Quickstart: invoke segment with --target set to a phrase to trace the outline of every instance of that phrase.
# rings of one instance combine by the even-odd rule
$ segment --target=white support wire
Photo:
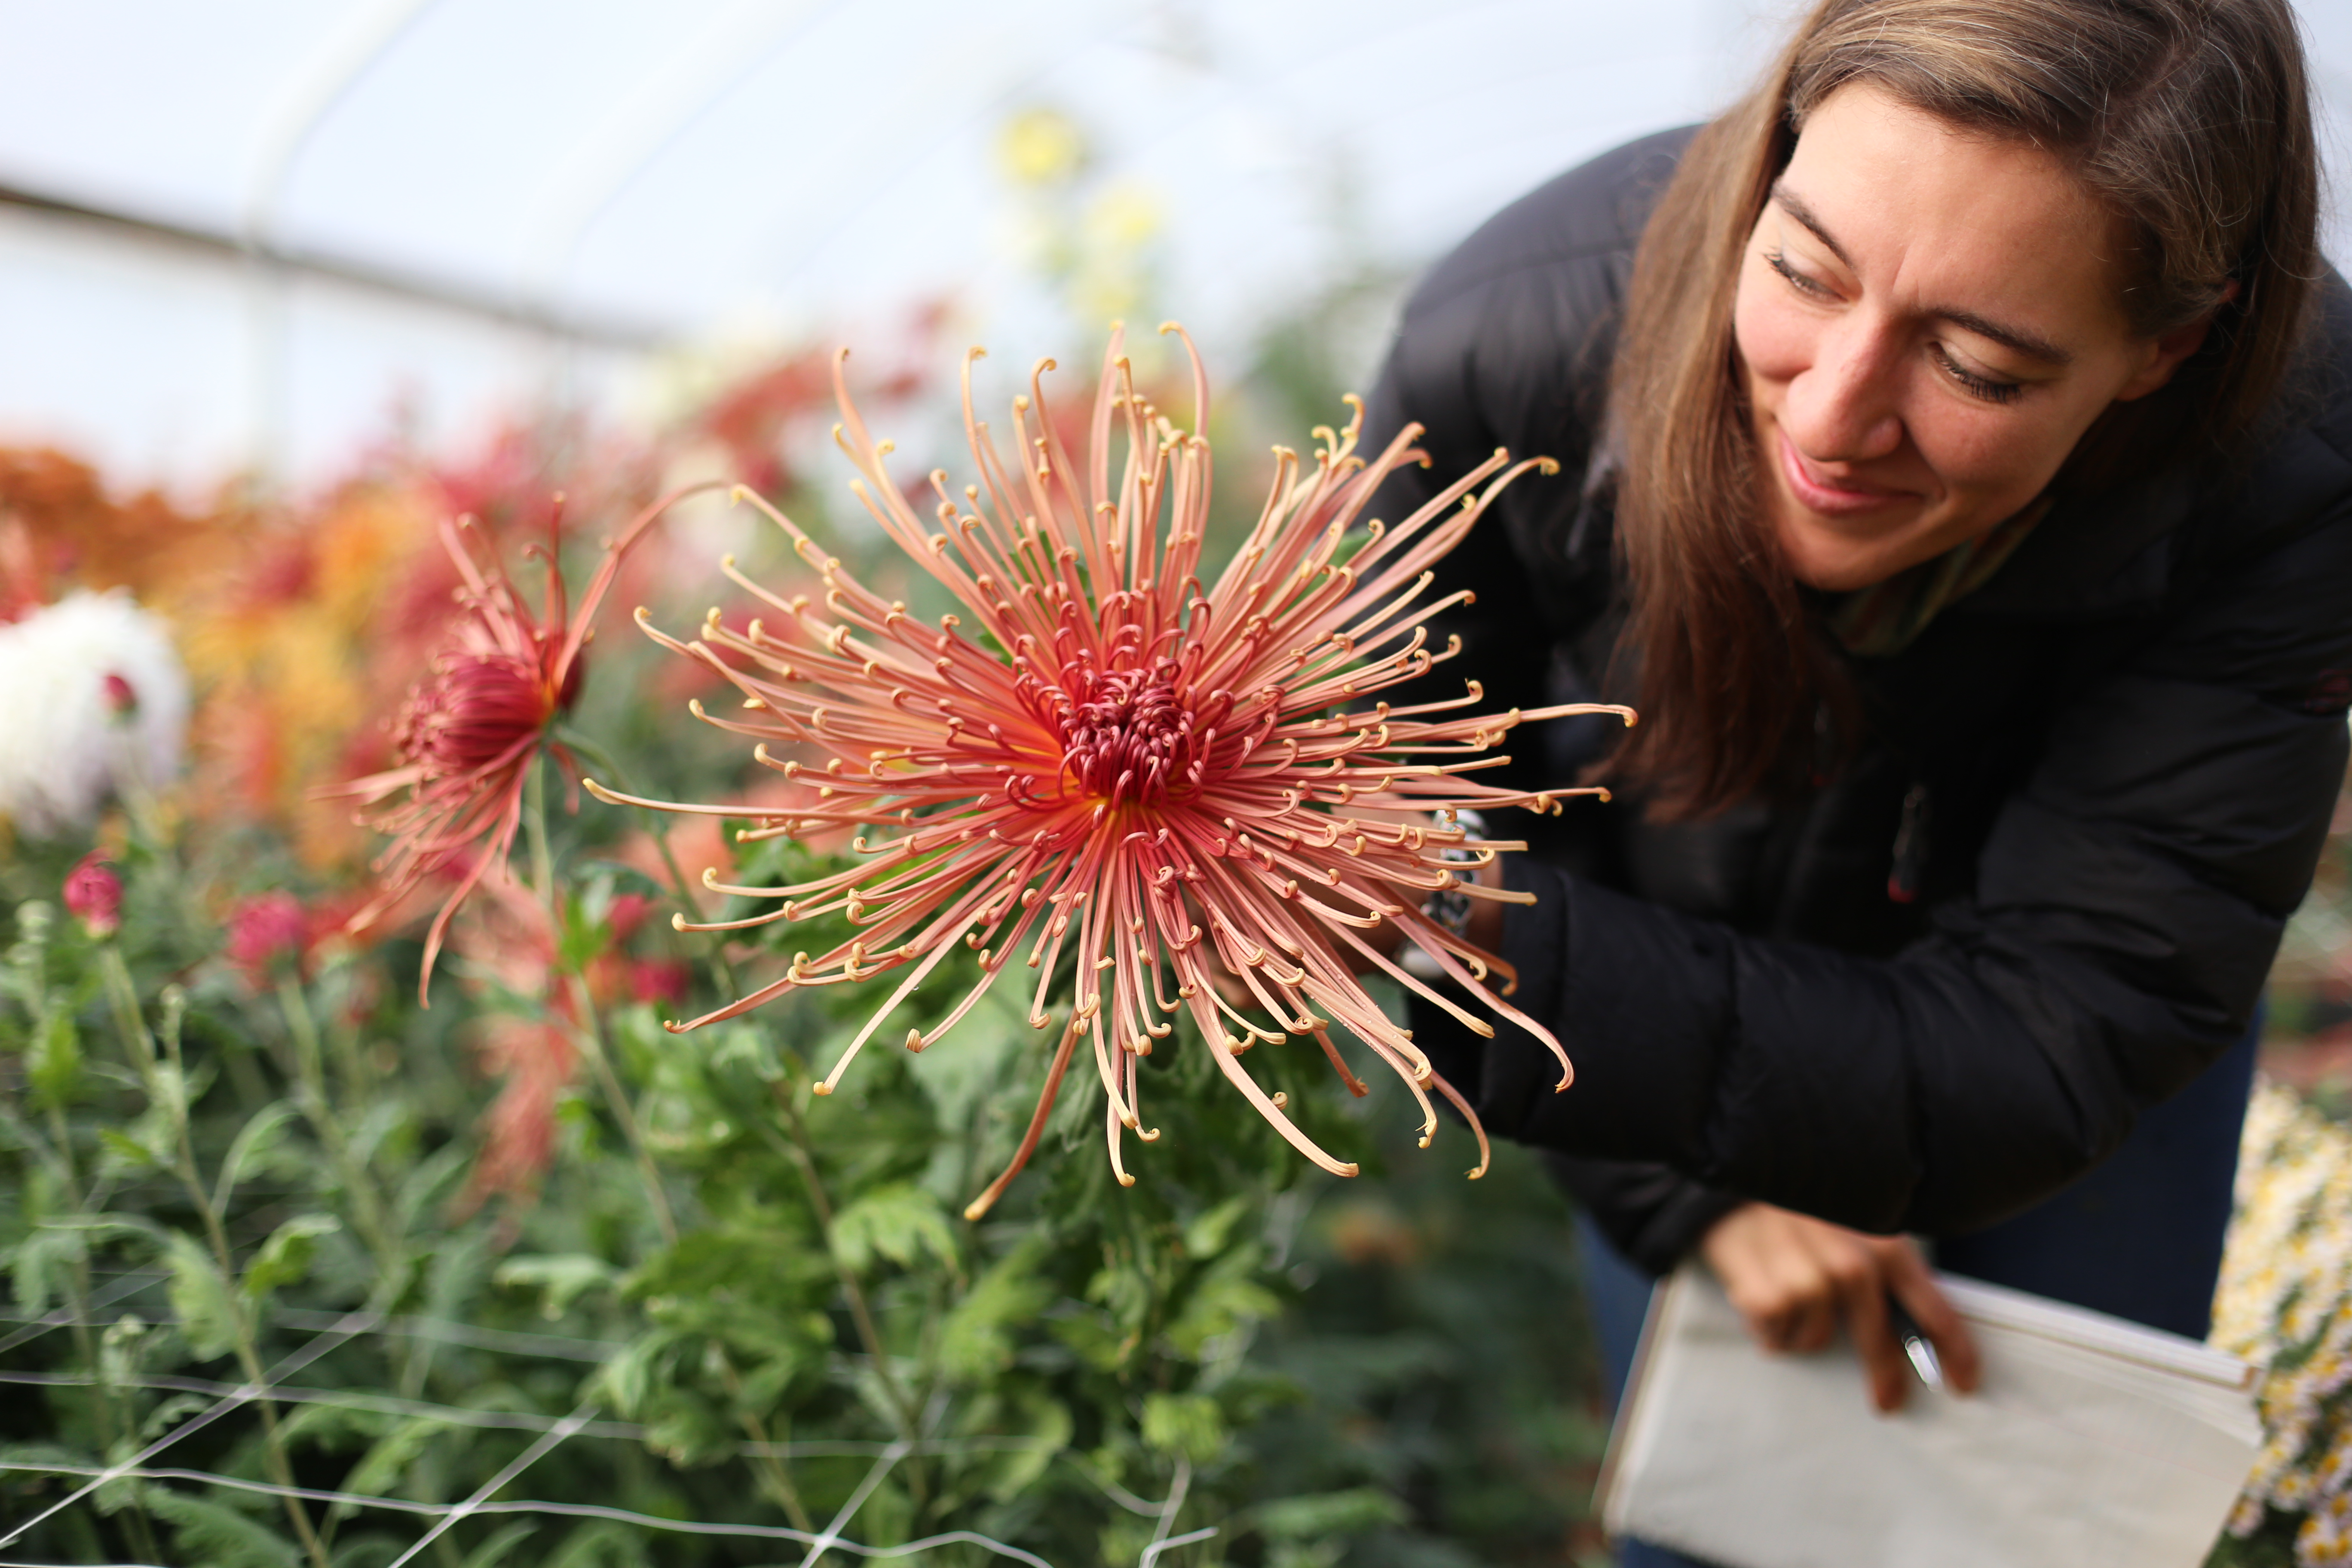
[[[588,1422],[597,1407],[592,1401],[580,1405],[555,1428],[547,1433],[481,1486],[465,1502],[448,1510],[425,1534],[389,1564],[386,1568],[402,1568],[463,1519],[481,1510],[489,1498]]]
[[[597,1363],[609,1359],[621,1346],[611,1342],[557,1335],[486,1329],[450,1321],[417,1316],[387,1318],[380,1332],[516,1354]],[[336,1317],[335,1313],[279,1307],[271,1310],[273,1320],[296,1330],[320,1328]]]
[[[1137,1568],[1150,1568],[1163,1552],[1213,1538],[1220,1532],[1218,1527],[1207,1527],[1153,1542],[1139,1555]]]
[[[131,1468],[139,1466],[224,1415],[257,1398],[266,1397],[279,1379],[310,1363],[336,1346],[373,1327],[381,1315],[354,1311],[269,1370],[259,1385],[244,1384],[128,1459],[110,1467],[78,1489],[0,1537],[0,1546],[11,1545],[40,1523],[92,1493]]]
[[[1169,1535],[1187,1497],[1192,1478],[1192,1468],[1188,1455],[1180,1451],[1176,1457],[1175,1470],[1169,1497],[1157,1512],[1157,1523],[1150,1543],[1139,1561],[1139,1568],[1146,1568],[1167,1546]]]
[[[810,1548],[799,1568],[813,1568],[828,1549],[841,1541],[840,1533],[893,1467],[912,1449],[912,1443],[903,1440],[890,1444]]]
[[[760,1540],[780,1540],[841,1552],[869,1560],[887,1560],[951,1544],[971,1544],[1029,1568],[1055,1568],[1050,1562],[1018,1547],[969,1530],[946,1532],[893,1547],[872,1547],[832,1533],[847,1520],[838,1517],[824,1536],[784,1526],[728,1525],[654,1516],[609,1506],[520,1500],[505,1502],[483,1502],[466,1510],[474,1516],[535,1515],[606,1521],[675,1533]],[[318,1489],[290,1488],[200,1471],[158,1468],[133,1468],[121,1472],[126,1479],[174,1479],[225,1486],[258,1494],[380,1509],[425,1516],[451,1515],[465,1508],[463,1504],[432,1504]],[[76,1475],[109,1474],[88,1467],[13,1462],[0,1464],[0,1470]],[[68,1568],[65,1565],[0,1561],[0,1568]],[[1170,1540],[1164,1550],[1216,1533],[1213,1530]],[[152,1568],[155,1565],[122,1563],[101,1568]]]
[[[283,1386],[278,1381],[359,1334],[446,1329],[520,1340],[540,1339],[428,1320],[281,1310],[272,1315],[294,1327],[298,1319],[320,1324],[319,1336],[270,1370],[259,1387],[162,1373],[112,1381],[114,1386],[215,1395],[216,1402],[129,1459],[104,1468],[29,1461],[0,1462],[0,1473],[30,1472],[89,1478],[84,1486],[0,1539],[3,1547],[113,1479],[175,1480],[331,1504],[380,1509],[436,1519],[433,1530],[388,1568],[397,1568],[465,1517],[531,1513],[603,1520],[675,1532],[793,1542],[811,1548],[800,1568],[814,1568],[829,1551],[879,1562],[949,1544],[971,1544],[1030,1568],[1055,1568],[1042,1557],[972,1531],[950,1531],[897,1547],[868,1547],[841,1534],[893,1467],[910,1455],[1030,1449],[1038,1440],[1003,1437],[899,1439],[886,1443],[832,1440],[741,1444],[738,1456],[787,1458],[874,1457],[877,1462],[821,1534],[782,1526],[722,1525],[661,1518],[600,1505],[487,1500],[558,1444],[576,1435],[643,1441],[646,1428],[635,1423],[596,1421],[590,1404],[560,1419],[524,1412],[486,1411],[352,1391]],[[320,1489],[289,1487],[205,1471],[146,1466],[148,1459],[234,1409],[261,1397],[287,1405],[319,1404],[495,1429],[537,1430],[541,1436],[524,1454],[462,1504],[437,1504]],[[1167,1534],[1188,1497],[1190,1462],[1180,1456],[1170,1495],[1163,1502],[1146,1500],[1063,1454],[1062,1458],[1118,1507],[1158,1522],[1154,1535],[1138,1563],[1149,1568],[1166,1552],[1217,1535],[1215,1527],[1171,1536]],[[0,1384],[84,1388],[100,1381],[89,1374],[0,1372]],[[78,1321],[62,1309],[26,1325],[10,1344]],[[113,1300],[154,1284],[160,1275],[117,1281]],[[58,1568],[65,1565],[0,1561],[0,1568]],[[104,1568],[155,1568],[125,1563]],[[576,1347],[603,1342],[565,1341]]]
[[[105,1327],[93,1320],[77,1319],[71,1307],[62,1305],[41,1318],[21,1321],[24,1325],[0,1341],[0,1352],[5,1352],[40,1336],[55,1328],[68,1326]],[[92,1310],[110,1304],[163,1280],[162,1273],[136,1272],[117,1280],[94,1296],[86,1305]]]
[[[479,1428],[545,1432],[561,1424],[562,1418],[526,1412],[484,1410],[352,1390],[320,1389],[299,1386],[273,1386],[268,1393],[273,1402],[289,1405],[318,1405],[430,1420]],[[904,1442],[813,1439],[794,1442],[740,1443],[733,1451],[740,1458],[867,1458],[887,1454]],[[929,1455],[1029,1450],[1040,1446],[1040,1439],[1014,1437],[921,1438],[906,1446],[909,1453]],[[173,1374],[159,1373],[110,1380],[108,1386],[222,1396],[236,1394],[242,1385]],[[90,1373],[0,1372],[0,1386],[89,1387],[101,1381]],[[587,1436],[644,1442],[646,1428],[632,1422],[591,1421],[580,1432]],[[1088,1479],[1123,1507],[1145,1516],[1158,1516],[1164,1505],[1150,1502],[1090,1475]]]

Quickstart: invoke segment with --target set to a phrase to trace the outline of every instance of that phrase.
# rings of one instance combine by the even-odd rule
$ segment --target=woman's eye
[[[1825,285],[1805,274],[1790,262],[1783,252],[1777,249],[1767,253],[1765,259],[1772,269],[1801,292],[1813,298],[1826,300],[1835,298],[1834,292]]]
[[[2004,404],[2013,401],[2022,390],[2021,384],[1997,380],[1969,370],[1957,362],[1939,345],[1931,344],[1931,353],[1943,372],[1970,395],[1990,403]]]

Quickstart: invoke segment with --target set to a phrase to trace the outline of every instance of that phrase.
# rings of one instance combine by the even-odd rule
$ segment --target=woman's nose
[[[1888,455],[1902,443],[1904,427],[1896,405],[1895,377],[1896,353],[1889,334],[1856,320],[1822,332],[1811,365],[1790,381],[1781,422],[1801,452],[1815,462],[1860,462]]]

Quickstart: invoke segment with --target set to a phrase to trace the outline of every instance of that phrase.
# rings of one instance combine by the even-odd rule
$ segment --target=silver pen
[[[1941,1390],[1945,1387],[1945,1378],[1937,1353],[1924,1329],[1901,1303],[1891,1295],[1887,1299],[1890,1324],[1903,1346],[1907,1358],[1922,1383],[1931,1389]]]

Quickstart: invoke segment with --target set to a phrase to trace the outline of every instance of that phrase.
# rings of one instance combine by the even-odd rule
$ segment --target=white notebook
[[[2200,1568],[2240,1490],[2262,1442],[2251,1364],[2199,1342],[2012,1290],[1945,1275],[1938,1281],[1969,1325],[1983,1353],[1982,1386],[1966,1397],[1913,1384],[1900,1413],[1877,1415],[1850,1344],[1809,1356],[1769,1355],[1757,1348],[1710,1272],[1690,1263],[1657,1290],[1600,1480],[1604,1527],[1738,1568]]]

